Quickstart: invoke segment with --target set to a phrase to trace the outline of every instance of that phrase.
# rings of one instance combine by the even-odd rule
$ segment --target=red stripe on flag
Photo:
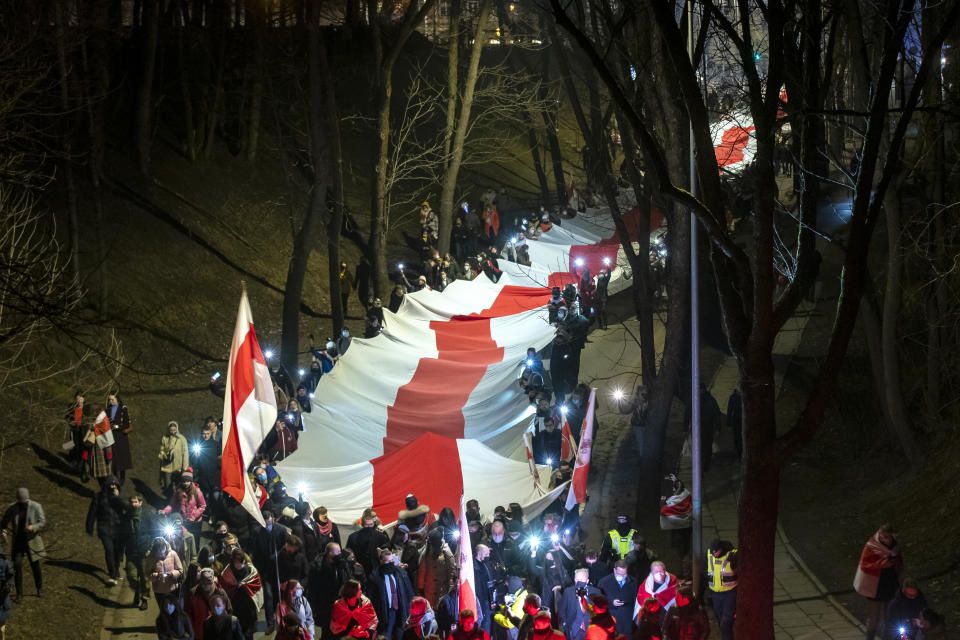
[[[408,494],[414,494],[421,505],[429,505],[432,512],[438,513],[443,507],[457,505],[464,490],[459,450],[455,440],[427,432],[423,434],[413,442],[391,453],[379,457],[371,461],[374,469],[373,484],[373,506],[384,523],[393,521],[400,509],[405,508],[404,499]]]
[[[504,354],[491,335],[490,319],[516,314],[541,307],[547,303],[550,291],[535,287],[504,286],[490,308],[474,314],[453,317],[447,321],[430,322],[430,328],[436,333],[437,358],[422,358],[411,380],[399,389],[395,401],[388,409],[388,417],[383,445],[385,455],[410,442],[428,430],[450,438],[464,438],[464,419],[462,409],[489,366],[502,361]]]
[[[461,496],[459,529],[460,533],[460,543],[458,547],[459,555],[459,599],[458,613],[468,609],[474,612],[478,623],[480,622],[481,614],[478,610],[476,597],[475,580],[473,565],[473,554],[469,534],[469,529],[465,509],[466,496]]]
[[[724,167],[744,161],[744,152],[749,143],[750,137],[750,133],[756,128],[752,125],[747,127],[733,126],[723,131],[720,144],[715,149],[715,153],[720,167]]]
[[[232,373],[231,387],[229,391],[231,395],[231,427],[222,452],[222,461],[221,482],[222,488],[239,502],[242,502],[245,492],[245,487],[243,477],[246,471],[241,452],[237,419],[237,414],[244,403],[254,392],[254,377],[253,364],[257,356],[265,363],[251,323],[244,339],[230,364]]]

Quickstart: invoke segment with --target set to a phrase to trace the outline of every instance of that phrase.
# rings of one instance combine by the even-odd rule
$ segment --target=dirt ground
[[[59,441],[39,442],[24,440],[4,448],[0,468],[6,481],[0,489],[0,495],[12,502],[16,487],[23,486],[30,488],[31,497],[43,505],[48,524],[42,534],[49,556],[43,564],[43,596],[36,598],[29,568],[25,567],[25,597],[14,609],[7,626],[7,640],[67,637],[80,640],[100,639],[104,608],[130,605],[115,602],[109,598],[102,548],[96,536],[87,536],[84,530],[86,513],[98,483],[92,479],[84,485],[63,458]],[[204,416],[221,414],[223,402],[208,392],[176,394],[138,394],[123,398],[129,407],[133,431],[130,435],[135,468],[128,473],[123,490],[125,496],[137,490],[153,508],[164,506],[157,493],[159,487],[156,469],[156,457],[160,437],[169,419],[177,420],[189,440],[199,436],[199,428]],[[65,634],[65,618],[69,619],[70,632]]]

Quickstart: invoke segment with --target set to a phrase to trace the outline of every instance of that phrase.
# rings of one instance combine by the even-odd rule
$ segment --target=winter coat
[[[457,562],[445,541],[442,541],[439,552],[432,551],[428,543],[419,567],[417,587],[427,599],[435,610],[441,597],[448,592],[457,584],[458,576],[458,569]]]
[[[289,580],[294,579],[303,582],[307,579],[309,571],[309,564],[302,550],[291,553],[284,548],[279,550],[277,558],[279,577],[281,585]]]
[[[340,556],[328,565],[325,561],[325,554],[320,554],[311,565],[307,585],[307,594],[313,610],[315,623],[323,629],[328,628],[332,612],[332,607],[343,584],[352,577],[349,565]]]
[[[46,557],[45,547],[40,533],[46,522],[42,506],[33,500],[27,500],[24,526],[32,526],[34,530],[26,532],[29,560],[33,562]],[[10,537],[9,549],[12,549],[15,544],[15,538],[20,522],[19,505],[15,501],[6,511],[0,523],[0,530],[7,530]]]
[[[618,585],[615,574],[610,574],[601,579],[598,586],[607,596],[609,603],[609,612],[616,620],[616,632],[626,635],[630,635],[633,619],[633,611],[639,587],[637,580],[627,575],[622,588]],[[614,607],[614,600],[622,601],[622,605]]]
[[[203,640],[245,640],[245,636],[239,621],[237,618],[227,613],[221,616],[212,616],[206,619],[203,626]]]
[[[166,435],[162,436],[160,450],[158,457],[160,461],[160,471],[166,473],[181,472],[189,466],[189,455],[187,439],[182,435],[178,433],[174,436]],[[166,461],[168,456],[171,456],[168,463]]]
[[[112,454],[113,472],[117,474],[133,468],[130,444],[128,435],[132,430],[127,407],[118,399],[115,412],[110,411],[115,407],[109,406],[105,409],[114,435],[114,443],[112,447]]]
[[[574,584],[565,588],[560,596],[557,607],[559,620],[563,631],[568,640],[585,640],[586,630],[590,623],[590,614],[581,604],[580,598],[577,594],[578,585]],[[601,593],[596,586],[585,585],[588,602],[590,597]]]
[[[184,605],[193,625],[195,636],[197,640],[205,640],[204,622],[212,615],[212,611],[209,605],[209,599],[216,595],[223,597],[228,602],[229,598],[223,590],[214,585],[213,589],[209,594],[205,594],[197,587],[193,591],[185,600]]]
[[[438,626],[433,610],[428,610],[417,620],[412,620],[408,618],[404,626],[402,640],[423,640],[426,636],[437,634]]]
[[[183,565],[177,553],[167,543],[167,554],[161,559],[156,556],[152,550],[144,559],[144,574],[150,580],[153,591],[157,594],[165,594],[177,590],[183,574]]]
[[[111,482],[118,484],[117,479],[112,476],[107,479],[105,489],[94,494],[87,512],[86,523],[86,534],[93,534],[96,524],[97,535],[102,538],[114,538],[118,539],[124,536],[128,529],[126,518],[126,506],[119,496],[115,496],[109,491]]]
[[[277,606],[276,617],[278,628],[282,626],[283,617],[290,612],[297,613],[301,626],[305,628],[309,633],[311,637],[316,638],[315,627],[315,623],[311,606],[305,596],[295,597],[294,595],[292,603],[288,603],[286,599],[282,599]]]
[[[237,576],[234,571],[232,565],[225,566],[220,575],[220,583],[222,588],[229,596],[234,613],[240,621],[241,626],[245,629],[251,629],[256,625],[258,614],[264,603],[261,577],[253,565],[245,562]]]
[[[184,520],[191,522],[196,522],[200,521],[206,509],[206,502],[202,492],[196,483],[192,483],[195,489],[194,496],[189,496],[186,492],[179,488],[175,489],[170,499],[170,503],[162,511],[163,514],[168,514],[172,512],[176,512],[182,515]]]
[[[386,575],[382,572],[382,566],[373,571],[368,578],[367,590],[379,621],[378,631],[383,632],[387,629],[388,605],[388,597],[389,593],[386,581]],[[414,596],[413,590],[406,572],[396,566],[394,572],[389,575],[394,578],[397,592],[398,618],[401,619],[408,614],[411,600]]]
[[[709,635],[710,627],[706,611],[695,603],[691,603],[687,605],[671,607],[667,612],[663,627],[663,640],[705,640]]]
[[[194,640],[193,626],[190,618],[183,610],[178,608],[174,610],[173,614],[169,614],[164,607],[161,611],[156,620],[156,625],[158,640]]]

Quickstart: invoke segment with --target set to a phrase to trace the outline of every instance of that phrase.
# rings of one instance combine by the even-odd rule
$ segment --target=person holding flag
[[[458,604],[458,613],[468,610],[472,612],[477,612],[477,592],[474,573],[473,551],[471,547],[465,505],[465,496],[461,494],[459,525],[459,537],[461,541],[458,557],[459,575]],[[474,613],[474,623],[479,622]],[[461,616],[461,626],[464,620]],[[488,637],[485,631],[483,635]]]

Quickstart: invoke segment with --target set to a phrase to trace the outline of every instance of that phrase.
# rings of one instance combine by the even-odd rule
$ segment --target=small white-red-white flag
[[[458,612],[468,609],[474,612],[478,625],[481,619],[477,607],[472,548],[465,508],[465,495],[461,495],[459,531],[459,603]]]
[[[258,523],[264,524],[259,504],[246,471],[262,442],[274,425],[277,415],[276,400],[268,368],[256,336],[247,295],[245,289],[241,297],[229,359],[224,400],[222,450],[221,487],[241,504]]]
[[[561,433],[562,440],[560,460],[564,461],[568,461],[572,459],[575,451],[577,450],[577,444],[573,437],[567,417],[564,415]]]
[[[591,453],[595,413],[596,389],[592,387],[590,395],[580,442],[565,509],[569,511],[576,505],[586,502],[587,483]]]
[[[523,439],[525,444],[527,460],[532,478],[534,483],[534,487],[538,488],[540,483],[539,476],[537,471],[533,453],[529,431],[525,431],[523,434]]]

